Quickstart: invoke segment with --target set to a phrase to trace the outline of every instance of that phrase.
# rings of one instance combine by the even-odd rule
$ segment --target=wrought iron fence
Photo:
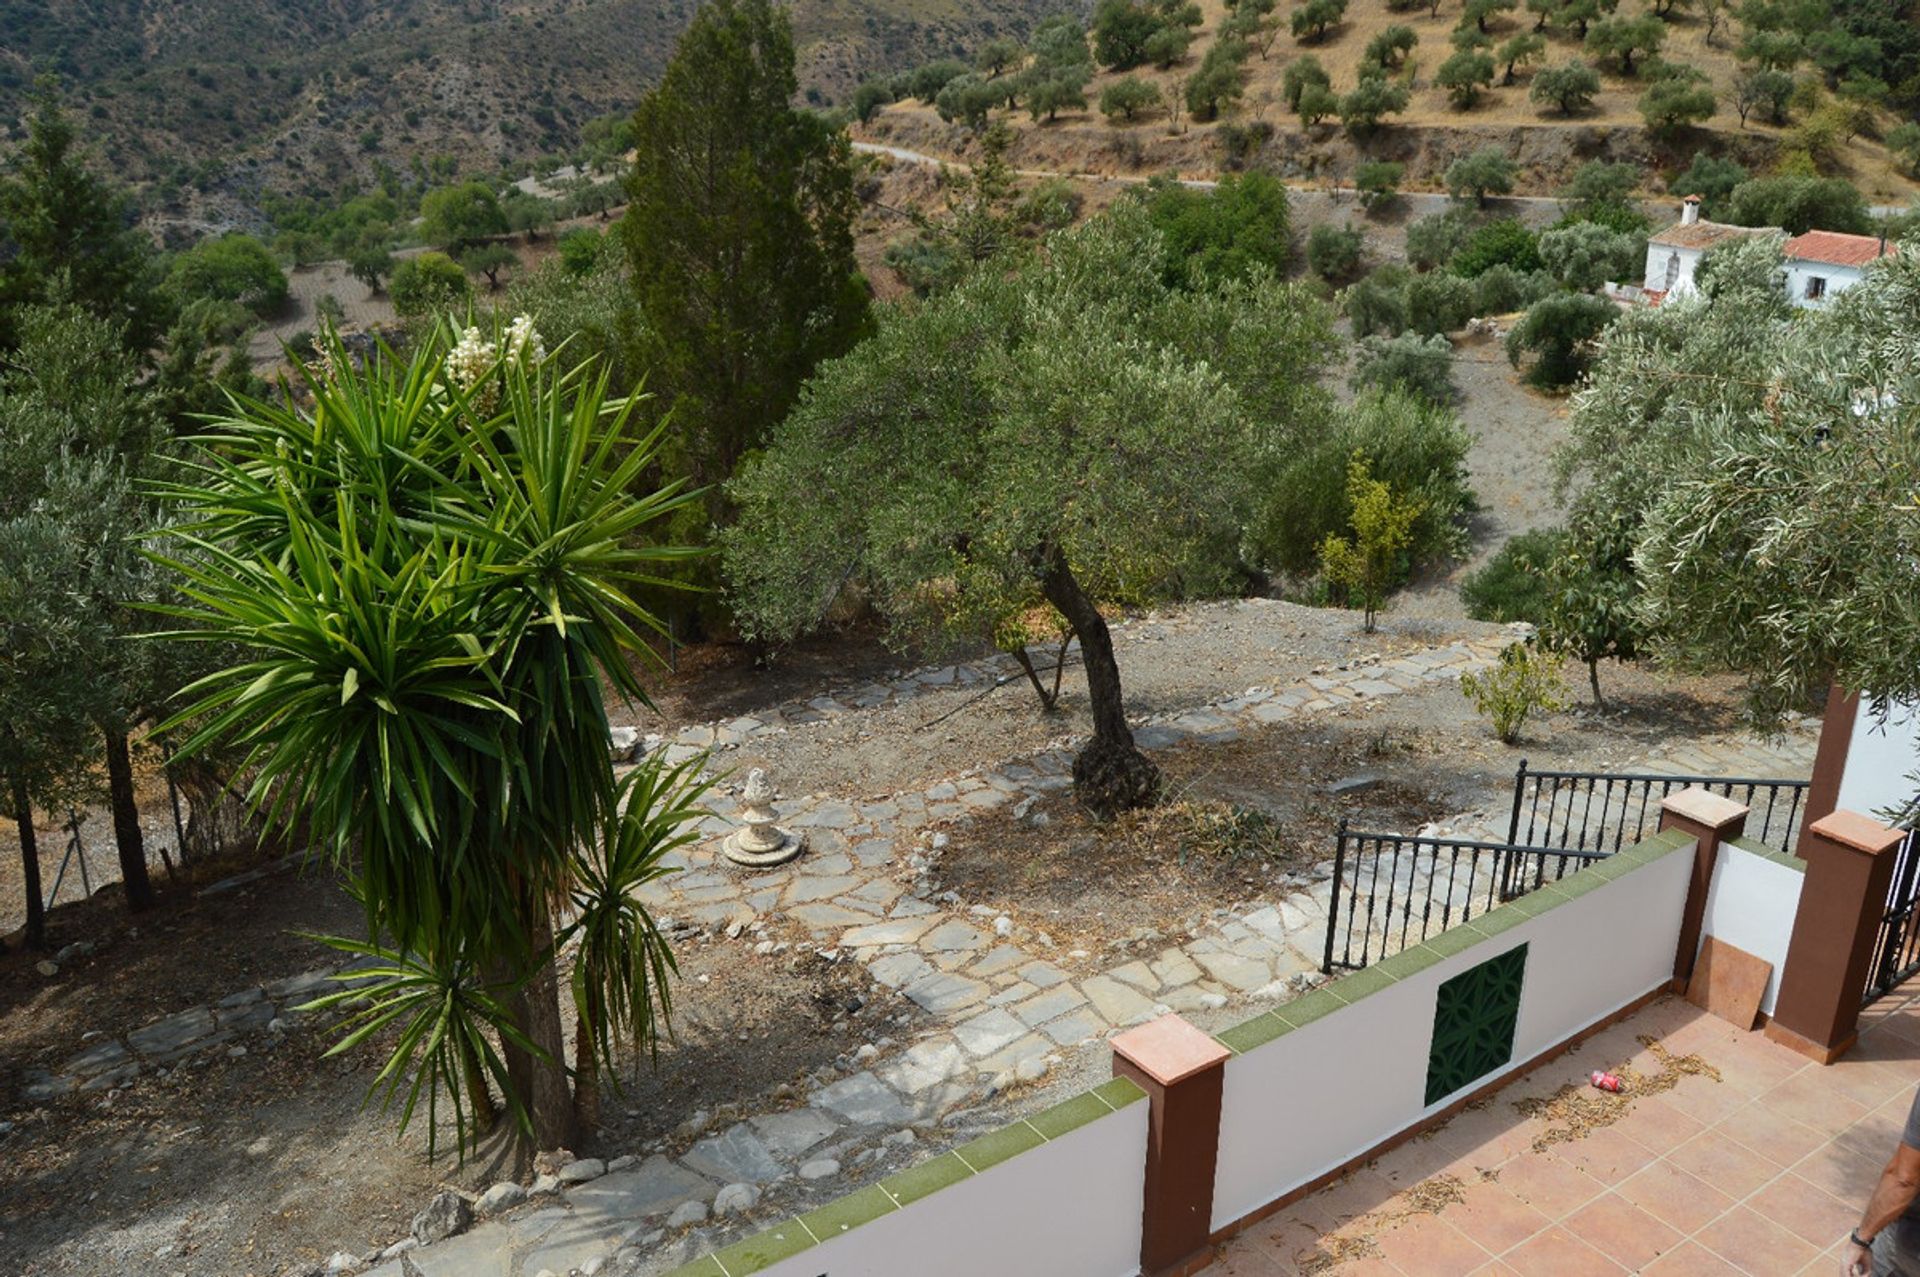
[[[1872,1003],[1920,970],[1920,918],[1916,918],[1916,906],[1920,901],[1920,801],[1915,801],[1895,827],[1907,829],[1907,836],[1896,852],[1888,902],[1878,930],[1866,987],[1862,1000],[1863,1005]]]
[[[1529,770],[1523,758],[1516,774],[1508,836],[1509,844],[1612,852],[1635,844],[1658,830],[1661,799],[1696,785],[1739,802],[1751,809],[1745,834],[1778,851],[1791,852],[1797,835],[1808,781],[1795,780]]]
[[[1511,845],[1498,842],[1350,831],[1343,820],[1337,835],[1323,971],[1358,969],[1485,912],[1504,901],[1546,886],[1612,853],[1599,850]]]

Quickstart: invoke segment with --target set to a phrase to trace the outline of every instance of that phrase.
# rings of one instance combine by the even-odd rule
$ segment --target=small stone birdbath
[[[741,826],[722,842],[722,853],[734,863],[753,868],[764,868],[784,863],[796,857],[804,848],[804,837],[777,825],[778,814],[772,803],[774,790],[763,768],[752,768],[742,793]]]

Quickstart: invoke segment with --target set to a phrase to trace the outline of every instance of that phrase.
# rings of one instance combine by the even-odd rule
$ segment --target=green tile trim
[[[1681,830],[1673,829],[1659,832],[1614,854],[1641,863],[1652,861],[1681,850],[1693,848],[1695,840]]]
[[[797,1222],[814,1238],[824,1241],[899,1209],[890,1195],[878,1184],[872,1184],[800,1217]],[[740,1273],[728,1264],[729,1277],[740,1277]],[[721,1252],[720,1257],[724,1263],[728,1252]]]
[[[1612,879],[1598,876],[1596,871],[1600,865],[1596,864],[1583,867],[1558,880],[1554,886],[1569,899],[1588,893],[1604,885]]]
[[[1350,1005],[1369,995],[1391,986],[1396,980],[1394,976],[1381,970],[1377,964],[1344,976],[1323,987],[1342,1001]]]
[[[1028,1124],[1048,1140],[1056,1139],[1098,1118],[1107,1116],[1113,1111],[1100,1097],[1089,1092],[1060,1103],[1028,1119]]]
[[[1527,917],[1535,917],[1573,898],[1570,894],[1555,883],[1520,896],[1501,907],[1513,910]]]
[[[1728,845],[1768,861],[1803,874],[1807,871],[1807,865],[1805,861],[1789,853],[1778,851],[1758,841],[1744,836],[1729,840]]]
[[[1472,920],[1474,927],[1484,935],[1491,937],[1509,930],[1530,920],[1533,915],[1515,908],[1513,902],[1498,906]]]
[[[1425,946],[1443,958],[1453,956],[1489,938],[1487,934],[1478,927],[1478,915],[1472,921],[1456,924],[1425,942]]]
[[[972,1176],[975,1172],[954,1153],[950,1151],[880,1181],[880,1187],[888,1193],[899,1206],[903,1207]]]
[[[1377,969],[1389,974],[1396,980],[1403,980],[1442,961],[1445,955],[1434,949],[1426,942],[1407,948],[1375,965]]]
[[[728,1277],[727,1272],[712,1255],[708,1255],[673,1270],[666,1277]]]
[[[977,1173],[985,1170],[1044,1143],[1046,1138],[1026,1122],[1018,1122],[980,1137],[953,1151]]]
[[[1266,1013],[1214,1035],[1215,1039],[1237,1054],[1243,1054],[1278,1038],[1291,1031],[1293,1027],[1277,1014]]]
[[[1146,1092],[1129,1078],[1117,1077],[1093,1089],[1091,1093],[1101,1098],[1112,1110],[1117,1111],[1147,1098]]]
[[[1580,870],[1577,876],[1592,877],[1604,882],[1613,880],[1638,867],[1641,862],[1617,854],[1611,855]]]
[[[728,1277],[745,1277],[817,1245],[814,1235],[796,1218],[744,1239],[716,1253],[711,1257]]]
[[[1323,986],[1306,995],[1283,1004],[1269,1013],[1294,1029],[1303,1027],[1347,1005],[1346,1001]]]

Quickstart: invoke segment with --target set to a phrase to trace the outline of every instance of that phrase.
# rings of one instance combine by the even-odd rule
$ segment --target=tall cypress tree
[[[643,320],[642,357],[657,404],[674,412],[679,455],[670,460],[700,484],[719,484],[791,408],[804,381],[820,361],[843,354],[865,333],[869,293],[854,263],[852,227],[857,208],[846,136],[791,104],[797,89],[791,28],[784,10],[765,0],[707,0],[681,39],[660,83],[643,98],[634,118],[635,158],[623,231]],[[709,518],[724,519],[717,487],[709,503]]]

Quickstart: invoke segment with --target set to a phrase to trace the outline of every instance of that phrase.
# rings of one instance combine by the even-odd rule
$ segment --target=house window
[[[1821,300],[1825,294],[1827,281],[1824,277],[1810,276],[1807,281],[1805,292],[1805,299],[1812,301]]]
[[[1680,273],[1681,263],[1677,253],[1670,253],[1665,270],[1664,287],[1667,291],[1671,291],[1677,282]]]

